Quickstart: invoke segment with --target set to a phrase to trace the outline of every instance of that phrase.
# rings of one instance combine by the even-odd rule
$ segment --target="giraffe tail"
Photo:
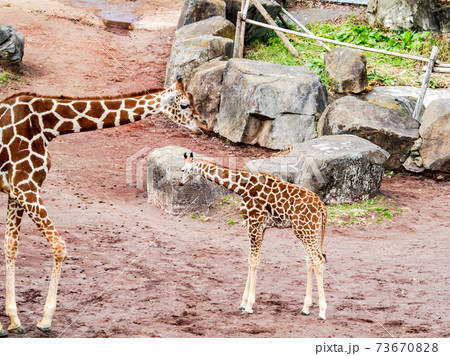
[[[327,209],[325,205],[325,204],[322,203],[321,210],[322,216],[321,235],[321,253],[325,260],[325,264],[327,261],[326,254],[324,250],[323,249],[324,238],[325,234],[327,219]]]

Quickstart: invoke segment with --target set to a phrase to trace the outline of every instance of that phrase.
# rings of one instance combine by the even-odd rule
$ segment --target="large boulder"
[[[265,172],[274,175],[292,183],[300,185],[316,193],[325,202],[340,203],[366,199],[372,196],[378,191],[384,170],[384,164],[389,155],[386,151],[366,140],[352,135],[339,135],[337,136],[325,136],[295,145],[289,155],[284,157],[273,157],[251,161],[243,168],[252,171]]]
[[[182,27],[176,30],[173,43],[176,44],[184,41],[190,39],[201,36],[208,35],[228,38],[234,40],[235,34],[235,26],[231,22],[220,16],[215,16],[207,19],[190,24]]]
[[[242,142],[248,144],[256,144],[273,149],[285,149],[295,144],[312,138],[315,134],[315,120],[323,111],[327,104],[327,92],[319,77],[306,68],[280,65],[257,61],[238,59],[233,59],[227,62],[224,73],[219,115],[215,131],[234,142]]]
[[[367,17],[370,25],[379,22],[383,23],[386,27],[393,28],[401,27],[410,30],[429,31],[440,31],[440,23],[436,13],[436,0],[369,0],[367,8]]]
[[[177,27],[177,29],[185,25],[191,24],[214,16],[220,16],[224,18],[226,17],[226,5],[224,1],[220,0],[185,0],[183,7],[181,11]]]
[[[5,69],[9,69],[15,72],[19,72],[22,68],[22,60],[24,52],[24,47],[25,39],[23,35],[11,26],[7,25],[0,25],[0,67]]]
[[[165,87],[169,86],[174,83],[177,75],[182,75],[183,78],[186,84],[188,84],[194,70],[201,65],[208,62],[226,60],[232,56],[233,46],[233,41],[227,38],[207,35],[193,38],[180,42],[174,44],[172,48],[171,55],[166,68],[166,74]]]
[[[317,126],[318,136],[331,135],[352,134],[366,139],[379,146],[389,152],[390,156],[386,163],[386,168],[391,169],[400,169],[408,157],[411,148],[419,137],[419,122],[408,116],[391,109],[375,104],[361,100],[351,96],[348,96],[337,100],[327,107],[320,119]]]
[[[360,52],[346,48],[336,48],[326,53],[324,57],[324,65],[326,73],[332,89],[333,90],[338,93],[361,93],[367,87],[368,83],[366,64],[366,56]]]
[[[446,100],[434,100],[427,108],[422,119],[422,124],[420,128],[420,134],[422,138],[422,144],[420,150],[420,154],[422,158],[424,167],[429,170],[450,173],[450,101]]]
[[[176,146],[166,146],[166,147],[155,149],[149,155],[147,161],[147,182],[148,202],[162,209],[171,214],[183,214],[205,210],[215,201],[224,196],[230,195],[230,192],[225,188],[215,183],[209,181],[199,176],[196,177],[191,184],[180,187],[178,184],[182,174],[181,169],[184,163],[183,155],[188,149]],[[211,160],[211,158],[201,156],[194,153],[195,156]]]
[[[213,131],[217,122],[217,117],[219,113],[220,101],[224,70],[227,62],[223,61],[218,62],[211,62],[203,64],[195,70],[186,90],[194,95],[194,104],[201,117],[206,121],[209,131]]]

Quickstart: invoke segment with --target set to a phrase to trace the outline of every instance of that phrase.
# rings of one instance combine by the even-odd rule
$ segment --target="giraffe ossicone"
[[[0,191],[8,194],[8,209],[4,248],[7,268],[6,279],[6,314],[10,320],[9,333],[25,333],[18,316],[15,295],[15,264],[18,254],[20,224],[24,212],[27,213],[51,246],[54,254],[54,261],[48,294],[44,309],[44,316],[37,326],[44,333],[51,332],[51,320],[56,308],[56,297],[62,265],[67,256],[65,244],[49,218],[41,197],[41,187],[50,169],[50,157],[47,146],[50,141],[59,135],[118,126],[137,121],[149,115],[161,113],[178,124],[196,133],[200,133],[207,127],[195,109],[192,94],[186,93],[182,78],[178,77],[176,82],[168,89],[156,89],[124,96],[91,97],[81,98],[42,96],[32,93],[21,93],[10,96],[0,102]],[[7,334],[0,323],[0,337]]]
[[[303,187],[286,182],[281,179],[265,173],[255,173],[224,167],[203,159],[195,159],[192,153],[188,156],[186,152],[183,157],[185,159],[179,183],[180,187],[186,184],[197,174],[230,190],[242,197],[241,212],[247,224],[251,247],[248,261],[249,267],[247,280],[241,304],[239,309],[247,313],[253,313],[253,305],[255,301],[256,279],[256,273],[260,258],[260,250],[263,240],[264,232],[267,227],[292,228],[295,236],[302,244],[305,250],[307,271],[307,279],[306,294],[301,314],[309,316],[312,303],[312,286],[314,274],[317,282],[319,302],[319,320],[326,320],[326,303],[323,284],[323,278],[325,262],[325,255],[323,251],[323,245],[327,215],[327,210],[325,205],[316,194]]]

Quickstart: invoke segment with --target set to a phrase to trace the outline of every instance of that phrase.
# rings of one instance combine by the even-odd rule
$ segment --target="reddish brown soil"
[[[268,151],[240,146],[230,146],[222,139],[209,136],[193,136],[161,116],[115,129],[59,137],[50,144],[53,166],[43,191],[44,200],[55,225],[66,240],[70,257],[64,267],[60,286],[57,311],[53,321],[54,336],[75,337],[421,337],[448,337],[449,252],[450,184],[420,177],[397,176],[383,181],[381,193],[395,200],[408,211],[380,224],[348,228],[333,225],[328,228],[325,243],[328,260],[325,283],[328,304],[327,321],[317,321],[317,299],[309,317],[300,315],[306,280],[303,251],[285,230],[269,230],[266,235],[258,277],[257,298],[253,315],[242,315],[237,311],[246,278],[249,242],[244,227],[226,225],[224,217],[215,217],[207,222],[170,216],[147,203],[145,191],[126,185],[125,166],[128,157],[144,147],[154,148],[175,144],[212,156],[255,157],[272,154]],[[94,27],[81,26],[64,19],[3,8],[0,15],[0,23],[9,23],[25,34],[27,41],[23,83],[1,89],[0,98],[19,90],[31,90],[45,94],[86,95],[118,94],[162,85],[174,29],[156,32],[133,31],[129,36],[119,36]],[[22,322],[28,333],[20,337],[45,337],[35,327],[43,308],[52,262],[52,254],[49,247],[28,218],[23,220],[21,245],[16,278],[18,305]],[[0,282],[0,305],[5,301],[5,284]],[[8,321],[0,307],[0,321],[7,327]],[[2,194],[0,201],[6,209],[6,195]],[[104,47],[118,60],[112,59]]]

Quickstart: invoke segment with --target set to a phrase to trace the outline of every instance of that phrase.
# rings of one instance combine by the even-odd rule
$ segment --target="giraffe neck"
[[[60,135],[77,132],[94,130],[118,126],[137,121],[149,115],[167,111],[162,104],[161,94],[165,89],[160,89],[141,95],[119,98],[110,97],[102,98],[92,98],[40,97],[32,95],[25,97],[24,103],[17,103],[17,105],[22,105],[24,110],[29,114],[33,124],[37,124],[49,140]]]
[[[194,170],[199,174],[205,178],[220,185],[221,185],[237,194],[242,196],[246,194],[249,183],[252,179],[253,175],[249,172],[232,169],[214,164],[215,163],[207,161],[200,159],[194,160]],[[255,176],[255,182],[257,179]]]

